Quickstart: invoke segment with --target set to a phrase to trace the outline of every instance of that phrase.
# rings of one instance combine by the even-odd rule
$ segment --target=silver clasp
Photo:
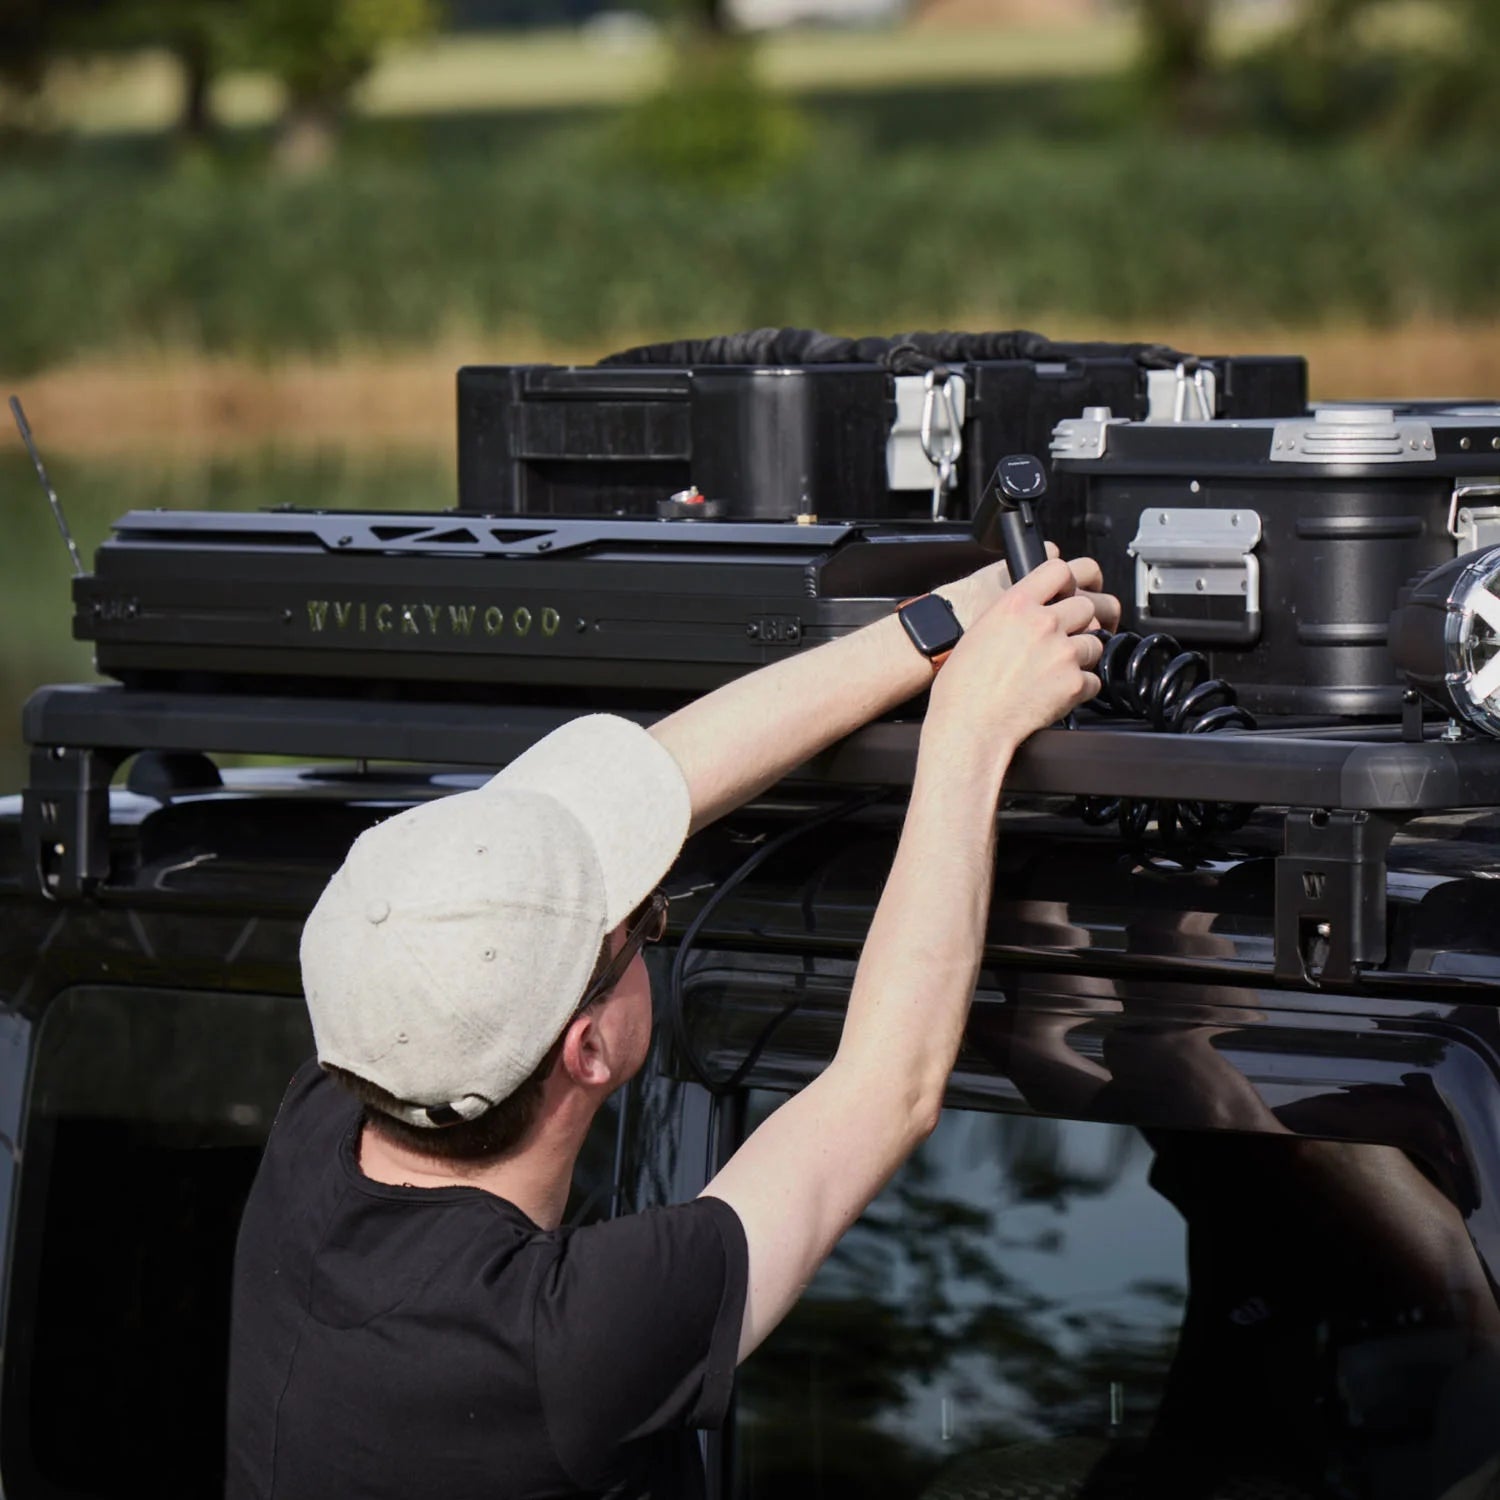
[[[922,453],[937,471],[933,485],[931,518],[935,521],[946,520],[945,497],[957,485],[957,464],[963,449],[961,425],[950,387],[950,372],[946,367],[936,366],[926,372],[923,381],[924,392],[919,432]],[[934,441],[934,419],[941,409],[941,441]]]
[[[1198,420],[1209,421],[1213,419],[1213,399],[1209,392],[1206,369],[1196,363],[1190,371],[1186,363],[1179,363],[1175,369],[1176,383],[1173,417],[1174,422],[1188,421],[1187,410],[1190,392],[1199,412]]]

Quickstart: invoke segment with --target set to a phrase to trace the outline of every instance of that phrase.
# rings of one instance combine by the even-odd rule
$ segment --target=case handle
[[[1451,496],[1447,520],[1447,532],[1459,545],[1457,550],[1460,554],[1486,544],[1478,540],[1479,525],[1498,519],[1494,514],[1480,515],[1465,509],[1463,515],[1468,517],[1468,525],[1461,518],[1460,507],[1463,501],[1474,496],[1500,496],[1500,480],[1486,480],[1455,486]],[[1470,545],[1464,545],[1466,537]]]
[[[1263,535],[1260,514],[1248,508],[1200,509],[1149,508],[1141,512],[1137,532],[1127,551],[1135,560],[1135,620],[1141,629],[1171,633],[1186,642],[1198,641],[1230,645],[1254,645],[1261,632],[1260,569],[1254,550]],[[1152,597],[1229,597],[1243,600],[1245,612],[1241,619],[1209,620],[1158,613],[1152,610]]]

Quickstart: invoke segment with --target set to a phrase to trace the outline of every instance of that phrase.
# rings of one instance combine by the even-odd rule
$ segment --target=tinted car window
[[[1008,1470],[1000,1456],[1046,1447],[1053,1459],[1102,1452],[1110,1440],[1144,1435],[1161,1397],[1187,1294],[1185,1244],[1180,1218],[1146,1182],[1152,1154],[1138,1133],[1121,1126],[947,1110],[939,1126],[839,1245],[793,1313],[741,1371],[737,1492],[744,1496],[916,1496],[955,1465]],[[751,1127],[780,1099],[757,1090],[751,1100]]]
[[[1362,1014],[1358,1004],[1226,987],[1007,975],[1008,991],[983,981],[942,1123],[840,1245],[781,1329],[745,1367],[726,1471],[737,1500],[846,1495],[954,1500],[1263,1496],[1341,1500],[1478,1500],[1500,1492],[1500,1318],[1493,1279],[1492,1130],[1500,1101],[1486,1043],[1493,1017],[1397,1001]],[[753,974],[732,954],[705,960],[688,989],[685,1069],[723,1091],[722,1114],[734,1119],[737,1083],[750,1084],[744,1130],[827,1062],[837,1039],[851,966],[832,959]]]
[[[312,1046],[304,1009],[297,998],[78,987],[56,998],[40,1026],[27,1121],[10,1300],[11,1343],[6,1362],[3,1468],[6,1494],[208,1493],[221,1484],[224,1381],[231,1263],[239,1216],[282,1091]]]
[[[1149,1496],[1322,1497],[1332,1500],[1475,1500],[1500,1493],[1494,1414],[1500,1407],[1500,1354],[1494,1300],[1427,1198],[1434,1217],[1377,1235],[1381,1214],[1409,1215],[1419,1203],[1403,1176],[1425,1177],[1392,1148],[1224,1133],[1140,1132],[1100,1122],[1042,1120],[953,1109],[845,1238],[784,1324],[743,1368],[733,1453],[734,1493],[743,1500],[847,1495],[935,1500],[1019,1500]],[[1384,1203],[1344,1203],[1322,1178],[1323,1168],[1376,1185]],[[1310,1171],[1329,1197],[1327,1218],[1308,1210],[1300,1189],[1321,1151],[1338,1153]],[[779,1098],[759,1091],[751,1097],[750,1126]],[[1448,1286],[1432,1275],[1450,1254]],[[1400,1244],[1408,1232],[1428,1248]]]
[[[225,1379],[232,1258],[239,1218],[283,1090],[314,1047],[301,997],[80,986],[55,998],[40,1024],[33,1067],[10,1288],[0,1465],[4,1494],[17,1500],[38,1496],[208,1495],[222,1491]],[[602,1109],[583,1151],[568,1214],[575,1222],[607,1215],[610,1209],[617,1115]]]

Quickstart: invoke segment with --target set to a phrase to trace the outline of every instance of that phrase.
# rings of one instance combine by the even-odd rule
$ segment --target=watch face
[[[962,630],[950,605],[941,597],[928,594],[906,605],[899,611],[903,625],[917,649],[930,658],[952,650],[962,635]]]

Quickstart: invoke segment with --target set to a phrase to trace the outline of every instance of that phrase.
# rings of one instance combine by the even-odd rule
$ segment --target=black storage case
[[[888,451],[898,414],[897,379],[920,384],[921,376],[897,375],[881,363],[784,366],[477,366],[460,369],[457,380],[459,509],[479,513],[654,516],[669,495],[695,487],[733,519],[916,520],[932,517],[931,478],[893,489]],[[1159,385],[1153,402],[1150,377],[1178,378],[1123,354],[1051,360],[986,360],[949,366],[964,381],[963,450],[945,509],[949,517],[970,517],[996,462],[1010,452],[1044,453],[1055,424],[1097,405],[1139,419],[1177,404]],[[1306,410],[1306,365],[1300,357],[1210,357],[1197,361],[1207,380],[1184,371],[1180,394],[1189,413],[1209,390],[1213,415],[1244,417],[1291,415]],[[1071,491],[1066,484],[1054,501],[1054,516],[1065,513]]]
[[[1367,406],[1327,407],[1299,420],[1163,424],[1120,421],[1101,414],[1060,424],[1052,445],[1054,469],[1085,483],[1085,547],[1101,561],[1107,586],[1123,599],[1123,629],[1164,631],[1207,653],[1213,672],[1235,685],[1241,702],[1257,713],[1368,717],[1399,712],[1402,688],[1387,650],[1388,622],[1403,584],[1456,554],[1500,537],[1500,407],[1446,408],[1425,404],[1397,410]]]
[[[285,512],[245,514],[152,511],[127,513],[97,552],[94,572],[74,581],[74,636],[95,642],[97,670],[131,686],[241,692],[274,683],[278,692],[339,690],[383,697],[492,701],[494,685],[543,694],[547,701],[669,703],[886,615],[896,603],[992,561],[962,530],[926,530],[918,537],[876,527],[725,522],[483,519],[443,514]]]
[[[691,369],[526,366],[464,367],[458,372],[459,510],[469,512],[570,516],[611,515],[655,518],[659,501],[695,486],[735,519],[780,520],[807,513],[828,520],[877,520],[924,514],[919,507],[886,505],[885,445],[894,414],[892,376],[876,365],[791,369],[734,367]]]

